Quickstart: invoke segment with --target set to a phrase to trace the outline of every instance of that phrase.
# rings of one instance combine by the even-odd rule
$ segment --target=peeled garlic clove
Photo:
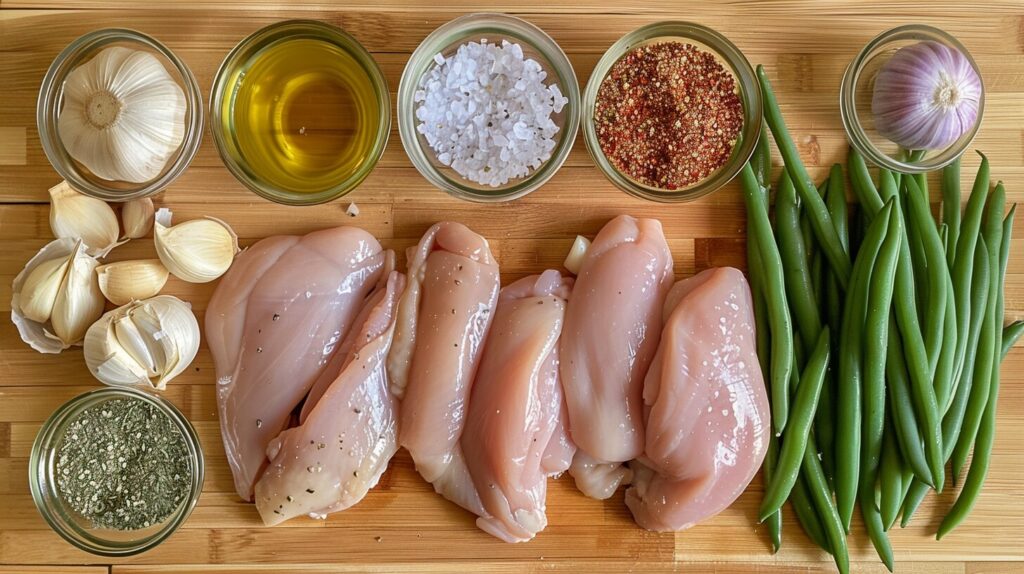
[[[136,301],[109,312],[90,328],[86,336],[84,354],[87,365],[95,377],[105,384],[116,386],[145,386],[159,390],[166,389],[166,383],[182,372],[196,357],[200,340],[200,331],[198,323],[188,304],[172,296],[162,295],[142,301]]]
[[[33,321],[44,323],[49,320],[59,291],[70,262],[68,257],[64,257],[43,262],[29,274],[24,284],[21,305],[24,316]]]
[[[124,305],[134,300],[146,299],[157,295],[166,283],[169,275],[168,271],[158,259],[148,259],[117,262],[99,266],[96,270],[99,288],[106,299],[117,305]]]
[[[564,266],[573,274],[578,274],[587,251],[592,243],[585,237],[578,234],[564,262]]]
[[[95,272],[98,262],[80,249],[71,257],[68,269],[56,299],[51,317],[51,325],[56,336],[63,341],[73,344],[82,341],[89,326],[102,315],[105,301],[98,287]]]
[[[86,245],[88,254],[102,258],[112,249],[118,245],[118,220],[112,208],[106,202],[78,193],[65,180],[49,190],[51,201],[49,221],[54,236],[58,238],[82,239]]]
[[[122,207],[122,220],[125,233],[125,237],[132,239],[142,238],[152,229],[154,217],[154,206],[152,200],[148,198],[141,198],[124,203]]]
[[[22,339],[34,349],[43,353],[58,353],[82,340],[78,333],[82,324],[87,326],[102,314],[103,298],[96,285],[93,269],[98,262],[86,253],[84,244],[80,240],[61,238],[51,242],[39,251],[16,277],[12,285],[11,318],[17,328]],[[58,282],[57,293],[51,293],[53,282]],[[44,289],[48,292],[39,294],[38,289]],[[50,268],[39,271],[42,266]],[[62,273],[59,269],[66,264]],[[55,322],[61,326],[57,329]]]
[[[172,274],[183,280],[194,283],[205,283],[216,279],[225,273],[232,263],[235,254],[239,251],[237,236],[225,222],[211,217],[187,221],[170,227],[171,212],[165,208],[156,213],[154,227],[154,240],[157,253],[161,261]]]
[[[64,104],[58,119],[58,135],[71,157],[105,180],[139,183],[150,181],[158,176],[184,140],[185,130],[186,97],[182,89],[157,57],[147,52],[118,46],[102,49],[95,57],[71,71],[64,82],[63,95]]]

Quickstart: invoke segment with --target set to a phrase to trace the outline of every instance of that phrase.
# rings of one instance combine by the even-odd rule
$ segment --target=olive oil
[[[343,183],[367,163],[375,161],[374,152],[382,115],[373,80],[364,66],[349,53],[327,40],[300,37],[281,39],[256,52],[244,65],[223,101],[226,108],[221,115],[225,133],[230,134],[242,162],[255,177],[280,189],[302,193],[318,193]]]

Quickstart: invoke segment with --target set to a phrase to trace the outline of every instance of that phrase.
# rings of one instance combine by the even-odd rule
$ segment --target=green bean
[[[942,171],[942,220],[948,229],[948,240],[946,248],[948,266],[952,268],[954,264],[957,244],[960,228],[960,215],[961,202],[960,179],[961,158],[959,155],[956,160],[946,166]]]
[[[1002,312],[999,306],[999,295],[1001,291],[1000,276],[1003,222],[1003,213],[1005,206],[1005,189],[999,183],[987,201],[985,219],[982,232],[989,256],[990,274],[993,278],[990,283],[985,326],[981,336],[976,363],[987,362],[989,375],[975,380],[972,385],[961,431],[951,457],[952,475],[955,481],[966,461],[977,435],[989,396],[989,390],[995,386],[989,380],[998,376],[998,353],[1001,349]],[[987,334],[989,346],[982,347],[982,343],[986,341]]]
[[[835,476],[836,504],[844,527],[848,530],[856,502],[857,486],[860,476],[862,429],[862,415],[863,353],[864,331],[871,281],[871,274],[890,225],[894,201],[889,201],[869,227],[854,266],[854,274],[847,294],[843,318],[844,329],[840,336],[839,384],[835,455]]]
[[[763,521],[780,509],[789,496],[800,470],[801,463],[807,444],[829,358],[829,330],[824,327],[804,369],[796,394],[792,410],[793,417],[782,436],[782,444],[777,465],[767,486],[760,509],[760,519]],[[817,458],[817,451],[812,454]]]
[[[945,309],[943,316],[943,335],[939,358],[936,368],[935,384],[936,388],[936,398],[943,416],[948,411],[952,394],[956,384],[953,374],[956,344],[960,335],[957,331],[956,309],[954,297],[946,296]],[[952,294],[953,290],[951,273],[947,269],[944,275],[947,294]],[[967,336],[967,332],[962,335]]]
[[[772,400],[772,419],[776,434],[780,433],[786,424],[789,408],[789,380],[793,365],[793,332],[786,295],[781,257],[773,236],[767,208],[763,199],[763,195],[749,162],[741,171],[741,181],[748,217],[751,221],[750,229],[754,233],[747,238],[756,242],[762,263],[765,295],[767,301],[772,344],[770,385]]]
[[[903,344],[899,337],[892,337],[887,352],[886,371],[888,379],[889,405],[894,427],[904,459],[913,471],[918,480],[931,485],[932,475],[925,456],[922,439],[914,410],[911,403],[909,385],[909,378],[904,358]],[[890,317],[890,332],[895,332],[897,328],[894,317]]]
[[[802,528],[812,542],[827,552],[832,553],[832,549],[817,511],[812,501],[808,490],[806,477],[800,476],[797,481],[792,491],[789,501]]]
[[[899,452],[897,440],[891,421],[887,419],[883,439],[880,466],[880,508],[884,530],[888,531],[897,518],[903,497],[903,483],[902,462]]]
[[[988,397],[974,447],[974,452],[970,467],[962,489],[955,503],[940,525],[937,535],[938,540],[950,532],[966,519],[977,500],[987,476],[995,435],[997,404],[1000,385],[1000,366],[997,360],[998,356],[993,355]],[[995,349],[1000,351],[1002,330],[1001,326],[1004,310],[1004,285],[1015,212],[1015,208],[1011,208],[1010,212],[1003,221],[999,231],[1000,241],[998,267],[996,271],[996,308],[993,314],[996,318],[994,329],[996,341]],[[994,218],[1002,216],[1001,206],[1005,201],[1005,191],[1001,184],[997,184],[993,199],[1000,207],[990,209],[988,215]],[[990,296],[994,292],[990,285]]]
[[[914,514],[927,493],[930,487],[919,480],[915,477],[903,502],[902,511],[901,528],[906,528],[909,524]]]
[[[763,97],[765,118],[783,158],[785,167],[802,199],[817,237],[831,266],[835,270],[842,288],[848,288],[851,270],[850,257],[840,242],[838,234],[830,219],[824,202],[817,193],[816,189],[807,172],[785,125],[773,90],[763,66],[758,65],[757,72]]]
[[[849,239],[847,215],[846,190],[845,180],[841,164],[835,163],[830,170],[825,196],[825,203],[831,220],[837,232],[839,239],[845,250],[849,253]]]
[[[822,526],[828,539],[829,543],[838,571],[842,574],[847,574],[849,570],[849,554],[843,525],[836,507],[830,495],[826,478],[817,455],[818,450],[813,435],[809,440],[803,455],[802,468],[802,476],[807,478],[807,489],[822,521]]]
[[[848,168],[854,193],[862,208],[866,209],[872,217],[882,208],[883,202],[875,185],[872,181],[866,164],[863,158],[855,148],[851,147],[848,156]]]
[[[923,232],[913,219],[910,209],[908,182],[916,184],[916,176],[903,177],[899,194],[900,198],[899,202],[904,220],[911,259],[911,267],[915,289],[915,307],[919,324],[923,324],[928,303],[931,293],[931,286],[926,278],[929,265],[924,246]],[[929,349],[926,345],[925,350],[926,358],[932,358],[928,353]],[[929,364],[929,376],[932,376],[930,361]],[[942,257],[945,261],[945,253],[943,252]],[[928,220],[931,217],[929,211]]]
[[[768,531],[773,554],[778,552],[781,547],[782,541],[782,512],[781,509],[771,515],[765,520]],[[766,484],[770,482],[774,472],[778,454],[778,441],[777,437],[771,436],[769,442],[763,465],[763,479]]]
[[[894,302],[895,313],[906,356],[907,373],[909,377],[912,403],[924,438],[925,454],[936,490],[941,492],[944,480],[941,425],[936,395],[930,374],[928,359],[918,317],[912,263],[907,232],[904,227],[903,241],[900,246],[900,253],[896,271]],[[884,184],[881,188],[883,199],[888,200],[899,196],[892,187]],[[894,209],[901,210],[898,202]],[[887,193],[894,193],[886,198]]]
[[[972,319],[967,336],[968,340],[964,371],[957,382],[950,398],[949,406],[943,421],[944,447],[944,457],[949,461],[961,433],[972,387],[978,380],[986,380],[990,375],[990,364],[986,361],[977,361],[977,358],[986,356],[986,350],[992,349],[994,332],[989,321],[988,307],[991,303],[989,297],[992,279],[991,264],[986,240],[982,237],[976,239],[976,247],[971,266],[976,276],[971,285],[972,307],[970,311]]]
[[[771,152],[770,137],[768,133],[767,127],[762,124],[762,126],[756,148],[750,160],[751,165],[759,185],[764,190],[770,189],[771,163]]]
[[[933,381],[942,345],[944,311],[946,307],[947,287],[946,276],[948,272],[943,247],[929,208],[926,192],[918,187],[914,179],[910,177],[907,181],[908,212],[921,239],[924,252],[929,284],[927,303],[928,312],[925,316],[925,343],[928,356],[930,373]]]
[[[1001,355],[1004,360],[1016,342],[1024,332],[1024,321],[1018,320],[1006,326],[1003,330]]]
[[[797,332],[806,350],[812,348],[822,328],[818,304],[813,298],[813,283],[808,266],[809,259],[801,232],[796,192],[789,178],[783,176],[778,187],[775,203],[775,214],[776,234],[781,257],[787,298],[790,305]]]
[[[974,256],[989,186],[990,172],[987,158],[981,153],[982,159],[970,197],[967,203],[956,244],[956,253],[953,271],[954,295],[956,302],[956,310],[958,325],[958,331],[961,335],[958,341],[954,373],[955,380],[959,380],[962,376],[968,340],[962,334],[967,333],[971,319],[971,304],[970,295],[972,290],[970,284],[974,275],[973,266],[975,260]]]
[[[884,429],[886,395],[885,390],[885,355],[890,336],[888,322],[892,300],[895,270],[903,237],[902,222],[897,211],[890,208],[888,229],[871,274],[864,344],[863,389],[864,405],[859,493],[861,511],[868,534],[879,556],[891,572],[893,563],[892,547],[885,532],[883,521],[874,497]]]

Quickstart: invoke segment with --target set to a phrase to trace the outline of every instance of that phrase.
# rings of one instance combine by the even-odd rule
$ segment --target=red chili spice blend
[[[599,87],[596,103],[595,123],[599,144],[605,155],[620,173],[644,185],[669,190],[684,188],[703,180],[725,164],[733,150],[743,123],[743,111],[734,76],[712,53],[681,42],[662,42],[634,48],[615,63]]]

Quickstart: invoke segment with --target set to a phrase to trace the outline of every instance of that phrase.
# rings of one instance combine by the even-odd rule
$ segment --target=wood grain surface
[[[725,2],[645,0],[531,0],[503,5],[467,0],[354,0],[349,2],[248,0],[236,3],[199,0],[0,0],[0,309],[9,311],[11,279],[50,236],[46,190],[59,180],[40,149],[34,113],[39,82],[56,53],[78,35],[100,27],[127,26],[156,36],[186,61],[206,91],[221,57],[245,35],[271,22],[296,17],[322,19],[347,29],[376,55],[393,91],[410,52],[433,28],[462,13],[499,9],[520,15],[545,29],[567,52],[583,85],[602,52],[624,33],[654,20],[685,19],[712,26],[731,38],[752,62],[765,64],[804,160],[817,178],[847,153],[838,110],[838,89],[843,69],[863,44],[882,30],[912,21],[937,25],[959,37],[980,63],[987,89],[986,117],[975,146],[991,157],[993,178],[1005,181],[1011,202],[1024,199],[1024,4],[1019,0],[995,2],[902,1],[898,2],[755,0]],[[553,482],[548,499],[550,526],[529,544],[506,545],[475,529],[472,517],[439,497],[415,474],[407,453],[398,454],[380,483],[360,505],[322,521],[298,518],[273,529],[262,528],[254,507],[235,498],[219,435],[211,358],[204,346],[192,367],[172,383],[166,394],[197,426],[208,459],[205,486],[199,505],[183,528],[158,548],[135,558],[111,561],[78,551],[49,530],[34,508],[26,481],[30,445],[42,421],[62,402],[95,386],[77,350],[43,357],[22,344],[11,322],[2,320],[0,334],[0,573],[136,574],[278,572],[287,574],[339,572],[596,572],[803,573],[832,571],[829,557],[813,548],[786,511],[783,550],[773,556],[755,516],[762,488],[759,478],[731,508],[704,524],[676,535],[648,533],[635,526],[619,495],[603,503],[582,497],[566,477]],[[246,243],[276,233],[300,233],[340,224],[362,225],[391,249],[408,247],[435,221],[447,218],[464,222],[491,240],[506,281],[559,264],[576,233],[593,234],[611,217],[622,212],[662,219],[681,277],[712,265],[744,265],[744,211],[736,184],[698,202],[665,206],[631,198],[610,185],[592,164],[579,137],[565,167],[545,187],[520,200],[502,205],[475,205],[448,197],[421,178],[406,158],[395,131],[379,167],[350,197],[313,209],[273,205],[249,193],[223,168],[208,134],[192,167],[156,201],[174,210],[178,220],[212,214],[231,223]],[[969,521],[940,543],[932,536],[955,491],[929,497],[911,527],[892,533],[899,573],[953,574],[1022,572],[1024,561],[1024,351],[1014,350],[1004,365],[997,440],[987,486]],[[1014,241],[1006,289],[1008,319],[1024,315],[1024,238]],[[855,573],[883,572],[859,524],[850,540]],[[172,278],[165,291],[191,301],[201,318],[214,286],[185,284]],[[111,260],[154,256],[152,240],[140,239],[114,251]],[[978,158],[969,153],[962,171],[971,178]],[[350,200],[361,207],[357,218],[345,216]]]

